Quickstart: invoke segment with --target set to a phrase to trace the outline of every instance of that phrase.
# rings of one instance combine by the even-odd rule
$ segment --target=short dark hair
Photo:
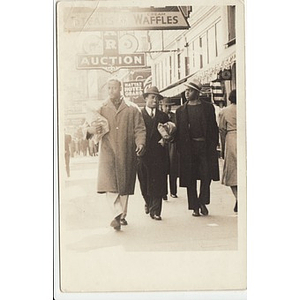
[[[230,102],[236,104],[236,90],[235,89],[231,91],[229,97]]]
[[[109,78],[107,82],[109,82],[113,81],[118,83],[121,89],[122,84],[120,80],[116,78],[112,77],[113,78]]]

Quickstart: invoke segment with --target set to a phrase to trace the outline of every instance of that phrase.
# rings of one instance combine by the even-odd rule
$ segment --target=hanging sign
[[[136,98],[142,95],[143,95],[143,89],[144,91],[143,85],[143,81],[129,81],[123,83],[123,89],[124,95],[125,97],[129,97]]]
[[[65,25],[64,27],[66,31],[104,31],[113,30],[117,31],[140,30],[170,30],[189,29],[190,27],[186,17],[183,12],[182,7],[174,6],[170,6],[168,7],[156,8],[152,7],[148,8],[139,8],[135,7],[121,8],[109,8],[99,7],[96,9],[84,7],[76,7],[71,9],[69,8],[65,9]]]
[[[112,56],[104,55],[88,55],[82,54],[77,56],[78,62],[77,69],[106,69],[111,71],[115,70],[119,68],[130,68],[141,67],[145,66],[145,56],[144,52],[139,54],[128,54],[110,55]]]
[[[128,68],[136,68],[145,67],[146,65],[145,53],[134,53],[138,46],[138,41],[134,36],[130,35],[124,35],[119,39],[117,32],[114,31],[104,32],[102,39],[99,39],[98,45],[102,46],[101,50],[97,45],[96,49],[99,49],[99,53],[82,53],[77,55],[77,69],[102,69],[111,73],[112,73],[122,68],[130,69]],[[83,47],[88,49],[91,47]],[[96,39],[92,39],[93,42]]]

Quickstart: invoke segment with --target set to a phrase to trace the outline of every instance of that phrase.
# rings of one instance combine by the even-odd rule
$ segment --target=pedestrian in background
[[[222,110],[224,107],[224,101],[220,100],[222,101],[218,101],[218,105],[215,101],[213,104],[215,109],[216,120],[218,128],[219,126],[220,114]],[[219,136],[217,149],[219,158],[222,157],[222,149],[220,135]]]
[[[87,156],[87,154],[89,146],[89,141],[85,139],[82,139],[81,143],[82,147],[82,151],[84,156]]]
[[[234,208],[234,212],[238,212],[237,177],[237,132],[236,109],[236,90],[232,90],[229,96],[229,101],[232,103],[221,111],[220,115],[220,119],[219,128],[221,140],[221,144],[225,146],[221,147],[224,149],[224,161],[222,179],[222,185],[230,186],[233,193],[235,197],[236,201]]]
[[[163,98],[156,87],[150,87],[143,95],[147,105],[142,110],[142,114],[146,127],[146,151],[144,156],[138,158],[138,177],[140,184],[141,192],[145,202],[145,210],[146,214],[150,213],[150,217],[155,220],[161,220],[162,204],[162,199],[166,193],[167,171],[167,159],[166,150],[163,145],[159,142],[162,138],[158,130],[159,123],[164,124],[169,121],[168,115],[158,109],[159,101]]]
[[[165,147],[166,149],[167,154],[168,174],[169,187],[170,191],[170,196],[173,198],[177,198],[177,188],[178,166],[178,156],[176,144],[177,143],[174,142],[170,143],[166,143]],[[171,98],[167,97],[166,97],[161,100],[162,111],[165,112],[168,116],[170,121],[176,124],[176,118],[175,113],[171,111],[172,107],[175,103],[172,102]],[[168,183],[167,181],[166,190],[166,195],[162,198],[167,201],[168,187]]]
[[[96,113],[107,120],[108,124],[109,132],[102,136],[99,144],[98,157],[99,155],[98,178],[98,182],[97,189],[98,193],[106,193],[107,199],[113,208],[114,216],[111,226],[116,230],[120,230],[122,225],[128,224],[125,218],[127,214],[128,200],[129,195],[134,194],[134,189],[136,180],[137,164],[137,156],[143,155],[145,149],[146,137],[146,129],[141,112],[137,105],[123,98],[121,94],[121,82],[114,78],[108,81],[108,98],[101,106]],[[87,137],[91,137],[91,135],[95,135],[102,131],[103,125],[96,121],[96,125],[91,126],[87,128]]]
[[[218,128],[216,122],[215,114],[213,105],[199,99],[201,88],[200,81],[194,80],[186,83],[185,98],[188,100],[176,110],[176,122],[177,130],[176,141],[179,154],[179,169],[180,187],[187,187],[188,209],[193,211],[192,216],[200,216],[200,208],[202,215],[208,215],[208,210],[206,205],[210,204],[210,188],[211,180],[218,181],[219,177],[218,154],[217,150],[218,140]],[[201,180],[200,193],[197,192],[197,180]]]
[[[95,147],[95,145],[94,138],[90,138],[89,141],[89,152],[90,156],[96,156]]]
[[[71,135],[65,132],[64,136],[65,142],[65,164],[67,176],[70,177],[70,156],[71,151],[70,151],[72,139]]]

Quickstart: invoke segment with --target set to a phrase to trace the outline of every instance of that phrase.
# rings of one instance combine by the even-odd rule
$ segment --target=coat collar
[[[186,128],[189,128],[190,126],[189,122],[188,109],[188,102],[185,102],[182,107],[183,107],[182,113],[183,119],[184,124],[186,124]],[[202,110],[201,108],[200,113],[202,117],[202,121],[203,129],[204,133],[206,133],[207,124],[207,121],[205,117],[205,108],[206,104],[203,104],[204,102],[199,103],[201,104]]]
[[[110,99],[107,99],[103,105],[104,106],[105,106],[112,109],[117,113],[118,113],[124,109],[128,107],[130,107],[130,103],[129,100],[125,99],[122,95],[121,98],[122,101],[119,108],[118,107],[118,111],[115,106]]]

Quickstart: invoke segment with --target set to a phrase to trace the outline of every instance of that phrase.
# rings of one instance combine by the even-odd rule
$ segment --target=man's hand
[[[97,133],[96,127],[92,126],[87,128],[87,132],[91,135],[93,135]]]
[[[137,146],[136,151],[137,156],[141,156],[144,155],[145,151],[145,146],[142,144],[141,144]]]
[[[87,128],[88,133],[91,134],[101,134],[103,126],[103,122],[98,120],[93,122],[92,122],[90,127]]]

